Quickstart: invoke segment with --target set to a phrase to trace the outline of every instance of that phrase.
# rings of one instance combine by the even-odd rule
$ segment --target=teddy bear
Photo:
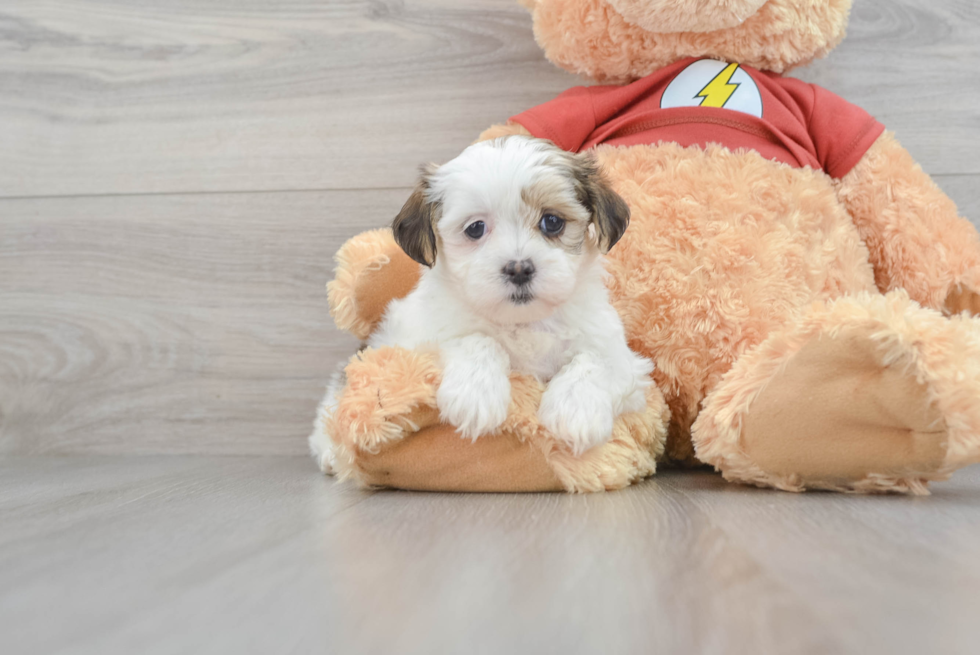
[[[364,349],[352,358],[321,405],[309,444],[322,469],[368,486],[447,491],[601,491],[621,488],[654,473],[658,465],[711,465],[731,482],[795,491],[819,489],[858,493],[928,493],[928,484],[980,460],[980,318],[980,237],[884,125],[841,97],[783,74],[831,51],[843,38],[852,0],[521,0],[532,14],[535,37],[551,62],[598,84],[568,90],[553,100],[487,129],[479,139],[520,134],[549,139],[568,151],[591,151],[631,210],[632,224],[606,259],[610,297],[623,322],[630,347],[656,364],[645,411],[618,417],[610,441],[576,457],[540,425],[535,412],[545,384],[533,378],[513,374],[510,414],[499,430],[469,442],[440,420],[434,397],[441,377],[437,356],[393,348]],[[389,228],[354,236],[338,253],[335,279],[327,287],[335,324],[363,339],[371,333],[391,299],[407,295],[419,278],[420,266],[398,248]]]

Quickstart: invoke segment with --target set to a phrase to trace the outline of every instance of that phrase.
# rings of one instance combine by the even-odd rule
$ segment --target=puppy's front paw
[[[499,428],[508,415],[511,393],[510,381],[506,375],[501,372],[466,370],[467,367],[449,367],[444,372],[442,382],[437,393],[437,403],[442,420],[456,427],[461,436],[475,440],[479,436],[492,432]]]
[[[576,385],[561,384],[556,378],[545,392],[538,412],[539,420],[551,432],[554,437],[567,443],[571,448],[574,454],[578,455],[595,446],[605,443],[611,438],[615,419],[612,399],[608,392],[593,384],[583,381]]]

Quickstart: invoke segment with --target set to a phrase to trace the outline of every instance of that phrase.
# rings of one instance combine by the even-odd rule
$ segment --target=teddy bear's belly
[[[631,347],[656,361],[655,377],[664,392],[674,416],[675,437],[685,441],[701,400],[743,351],[755,345],[792,314],[813,301],[875,288],[868,252],[825,174],[770,162],[753,152],[737,153],[715,145],[704,150],[665,144],[657,146],[599,147],[596,151],[615,188],[631,205],[631,225],[609,256],[611,297],[624,322]]]

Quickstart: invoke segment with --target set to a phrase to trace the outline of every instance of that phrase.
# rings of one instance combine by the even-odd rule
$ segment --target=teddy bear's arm
[[[388,305],[392,300],[406,296],[416,285],[421,275],[421,266],[407,255],[396,243],[390,228],[381,228],[357,235],[344,244],[335,256],[336,266],[334,279],[327,284],[329,309],[337,327],[350,333],[362,340],[366,340],[381,319]]]
[[[576,457],[543,429],[535,416],[545,385],[531,376],[511,375],[511,411],[498,433],[475,440],[463,439],[452,425],[441,423],[436,401],[442,375],[437,354],[389,347],[365,349],[347,363],[339,389],[321,409],[311,441],[331,450],[335,472],[342,478],[353,478],[364,486],[443,491],[547,491],[592,492],[621,488],[654,473],[658,456],[662,455],[670,413],[661,391],[654,386],[646,387],[644,408],[616,417],[611,441]]]
[[[971,223],[958,215],[955,204],[938,187],[890,133],[881,136],[852,170],[837,182],[839,197],[850,213],[869,250],[877,284],[882,293],[903,287],[914,300],[925,306],[954,313],[966,310],[980,315],[980,238]]]

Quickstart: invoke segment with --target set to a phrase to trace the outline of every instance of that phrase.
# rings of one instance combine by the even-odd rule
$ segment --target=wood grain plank
[[[60,2],[5,2],[0,12],[0,196],[392,187],[410,185],[417,163],[450,159],[484,127],[546,100],[580,81],[549,64],[533,41],[528,15],[512,0],[484,0],[464,6],[444,0],[348,0],[253,3],[168,1],[64,0]],[[862,105],[884,121],[932,173],[979,173],[980,80],[974,64],[980,57],[980,6],[969,0],[858,0],[847,41],[833,56],[796,73]]]
[[[355,351],[358,342],[334,329],[327,311],[324,284],[332,275],[332,255],[345,239],[364,229],[387,224],[407,196],[408,190],[383,191],[135,197],[1,201],[0,206],[0,350],[0,452],[162,452],[301,453],[322,388],[337,364]]]
[[[10,46],[0,62],[0,149],[6,153],[0,171],[0,196],[275,189],[352,188],[408,185],[420,161],[448,159],[473,139],[482,128],[520,109],[530,88],[543,98],[567,88],[572,78],[546,63],[534,43],[526,11],[509,0],[470,3],[343,0],[278,3],[72,1],[55,3],[9,3],[4,12]]]
[[[918,652],[937,651],[967,652],[975,639],[980,600],[967,591],[980,589],[980,567],[976,555],[980,524],[968,518],[980,512],[980,501],[974,481],[980,480],[980,468],[974,467],[957,475],[952,482],[932,485],[933,496],[920,499],[823,494],[815,501],[812,495],[773,494],[766,490],[731,492],[721,479],[678,476],[667,477],[661,484],[680,492],[704,514],[704,520],[716,525],[751,556],[765,561],[766,570],[779,579],[791,580],[794,588],[806,591],[812,610],[859,652]],[[878,630],[867,623],[869,609],[889,618]],[[926,586],[930,587],[930,593],[917,593]]]
[[[975,620],[980,582],[974,551],[980,532],[980,468],[960,472],[928,498],[855,497],[820,493],[797,495],[739,487],[704,472],[663,472],[645,484],[620,492],[596,495],[462,495],[358,491],[320,476],[307,458],[114,457],[0,458],[0,650],[6,653],[350,652],[355,653],[746,653],[973,653],[980,630]]]

